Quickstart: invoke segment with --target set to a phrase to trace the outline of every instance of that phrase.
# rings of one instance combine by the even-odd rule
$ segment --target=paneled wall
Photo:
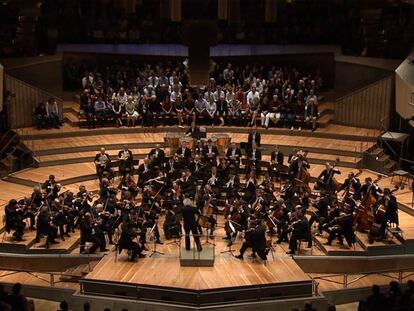
[[[353,126],[369,128],[382,129],[381,121],[385,127],[388,128],[390,111],[393,91],[394,79],[394,75],[389,75],[389,76],[335,100],[335,123]]]
[[[49,93],[26,83],[7,74],[4,75],[5,85],[5,89],[11,92],[15,97],[11,101],[8,108],[8,114],[9,124],[13,129],[31,126],[34,124],[33,115],[33,111],[39,102],[45,102],[51,98],[56,98],[61,116],[62,118],[63,101]]]

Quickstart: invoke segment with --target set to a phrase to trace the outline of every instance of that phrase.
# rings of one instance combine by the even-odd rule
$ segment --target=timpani
[[[220,152],[224,152],[228,147],[230,143],[230,136],[227,134],[216,134],[212,137],[216,138],[217,141],[216,145]]]
[[[183,135],[180,133],[174,132],[170,133],[166,133],[166,135],[165,140],[167,144],[173,152],[180,146],[180,137]]]

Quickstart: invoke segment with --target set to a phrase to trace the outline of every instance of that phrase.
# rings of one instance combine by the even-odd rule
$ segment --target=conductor
[[[197,224],[196,219],[196,215],[200,215],[200,212],[190,199],[187,198],[183,200],[183,207],[180,212],[183,216],[184,227],[185,235],[185,247],[188,252],[190,249],[190,232],[192,232],[195,243],[199,252],[203,251],[202,250],[200,239],[200,235]]]

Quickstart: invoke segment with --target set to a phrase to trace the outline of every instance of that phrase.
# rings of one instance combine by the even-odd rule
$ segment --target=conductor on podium
[[[200,239],[200,232],[198,231],[198,227],[196,219],[196,215],[200,215],[200,211],[195,207],[190,199],[187,198],[183,200],[183,207],[181,211],[183,218],[184,227],[185,235],[185,247],[188,252],[190,248],[190,231],[192,234],[198,251],[201,252],[202,250]]]

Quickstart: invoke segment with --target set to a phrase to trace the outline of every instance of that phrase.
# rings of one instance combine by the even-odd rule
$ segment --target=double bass
[[[296,178],[297,181],[307,189],[309,189],[310,191],[309,184],[311,177],[310,173],[308,172],[304,166],[303,164],[299,169]],[[308,152],[308,151],[306,151],[300,156],[303,162],[304,160],[305,162]]]
[[[370,191],[362,198],[360,202],[355,200],[351,198],[356,203],[355,222],[357,231],[365,231],[370,229],[370,227],[373,222],[373,217],[372,206],[376,203],[376,199]],[[372,182],[372,186],[383,178],[380,174],[377,179]]]
[[[386,221],[385,217],[386,211],[386,206],[382,204],[380,204],[379,206],[378,204],[376,211],[373,215],[373,220],[371,225],[370,226],[368,234],[368,240],[371,245],[377,237],[381,236],[380,235],[380,229],[382,224]],[[388,195],[390,195],[396,191],[400,189],[397,185]]]

